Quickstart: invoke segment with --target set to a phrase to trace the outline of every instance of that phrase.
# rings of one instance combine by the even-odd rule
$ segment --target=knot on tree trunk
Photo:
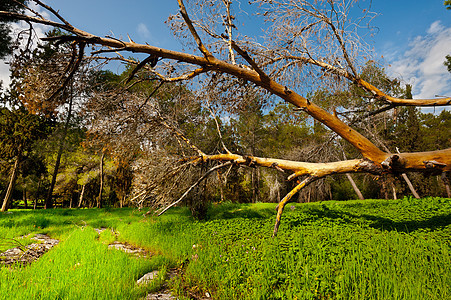
[[[402,168],[402,162],[400,156],[396,154],[392,154],[394,155],[391,155],[381,163],[381,165],[384,170],[393,172],[397,170]]]
[[[440,169],[440,170],[446,167],[447,165],[447,164],[435,161],[436,160],[431,160],[433,161],[423,161],[423,162],[425,165],[426,169]]]
[[[359,170],[363,172],[367,172],[376,175],[380,175],[383,173],[383,169],[372,161],[372,160],[365,158],[359,163],[358,168]]]
[[[434,160],[433,160],[431,161],[423,161],[424,165],[425,164],[426,171],[429,175],[429,173],[432,175],[438,175],[443,173],[443,169],[448,165]]]

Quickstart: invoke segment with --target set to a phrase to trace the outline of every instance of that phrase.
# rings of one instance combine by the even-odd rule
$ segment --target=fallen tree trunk
[[[332,18],[317,9],[308,15],[318,19],[312,25],[319,23],[323,24],[335,39],[336,44],[348,68],[342,68],[340,62],[333,65],[311,57],[307,51],[307,56],[299,57],[282,53],[287,49],[273,52],[276,57],[272,57],[263,64],[253,59],[250,54],[228,36],[225,38],[232,61],[216,58],[203,43],[196,28],[189,16],[182,0],[178,0],[181,18],[187,31],[193,38],[200,55],[169,50],[145,44],[139,44],[132,41],[124,41],[114,38],[97,36],[76,28],[67,21],[55,10],[39,1],[34,1],[54,16],[59,21],[52,21],[35,12],[35,16],[0,11],[0,16],[13,18],[33,23],[44,24],[67,31],[68,35],[44,38],[48,41],[79,43],[81,50],[86,44],[103,47],[99,50],[92,52],[94,56],[103,53],[118,53],[118,59],[137,66],[130,74],[135,74],[140,68],[145,68],[159,80],[163,82],[173,82],[191,79],[202,74],[225,74],[253,84],[268,93],[279,97],[320,122],[352,145],[363,158],[324,163],[314,163],[293,161],[280,159],[238,155],[229,152],[221,154],[207,155],[194,146],[190,145],[198,154],[190,160],[193,164],[201,164],[210,161],[224,162],[238,165],[267,167],[292,172],[287,180],[296,180],[302,176],[302,181],[282,199],[277,208],[277,216],[273,235],[277,234],[284,206],[290,201],[295,194],[311,183],[323,177],[335,174],[360,173],[369,173],[378,175],[389,174],[401,174],[409,172],[421,172],[429,174],[438,174],[451,171],[451,148],[437,151],[393,154],[385,152],[348,124],[285,85],[283,81],[279,82],[277,76],[268,75],[263,67],[281,60],[302,64],[308,64],[319,67],[322,73],[327,76],[331,74],[348,80],[371,95],[374,101],[386,102],[389,108],[405,105],[428,106],[451,105],[451,97],[436,99],[400,99],[386,94],[371,84],[360,78],[347,52],[344,33],[337,29]],[[161,59],[172,61],[174,65],[182,62],[192,66],[193,70],[172,78],[171,71],[165,76],[153,70],[156,64]],[[150,55],[142,63],[126,59],[118,52],[123,51]],[[234,53],[247,65],[234,63],[236,58]],[[332,6],[331,13],[336,13],[333,0],[326,3]],[[207,32],[211,36],[220,40],[225,37]],[[301,11],[305,12],[310,6]]]

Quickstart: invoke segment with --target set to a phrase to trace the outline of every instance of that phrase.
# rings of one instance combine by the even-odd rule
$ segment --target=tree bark
[[[451,198],[451,191],[449,182],[449,178],[448,176],[449,172],[443,172],[441,175],[441,177],[445,186],[446,191],[447,193],[447,197],[450,198]]]
[[[352,186],[355,192],[360,200],[364,200],[364,198],[360,190],[357,186],[351,175],[348,173],[345,174]]]
[[[411,182],[405,173],[402,173],[402,176],[403,178],[407,184],[410,190],[416,199],[419,199],[420,197],[418,193],[416,191]]]
[[[4,212],[8,210],[10,201],[12,197],[13,188],[14,188],[18,173],[19,165],[21,160],[22,154],[22,147],[19,147],[19,152],[16,158],[11,175],[10,180],[4,200],[2,206],[1,211]]]
[[[105,154],[103,151],[101,156],[100,163],[100,168],[99,172],[100,182],[100,189],[97,202],[97,208],[101,208],[102,206],[102,197],[104,181],[104,169],[103,171],[104,163],[104,158]]]
[[[83,201],[84,194],[85,190],[85,186],[87,185],[82,185],[82,189],[80,193],[79,203],[78,204],[78,208],[81,208]]]
[[[23,193],[24,209],[28,209],[27,196],[27,192],[25,188],[24,187]]]
[[[382,188],[385,200],[388,200],[388,196],[387,187],[386,180],[385,176],[382,180]]]
[[[53,207],[53,192],[56,181],[57,176],[63,151],[64,150],[65,142],[66,137],[69,126],[72,110],[73,96],[71,90],[71,94],[69,97],[69,106],[68,113],[65,124],[64,123],[63,133],[62,137],[61,137],[57,156],[55,164],[54,170],[50,187],[48,191],[47,196],[45,202],[45,209],[48,209]]]
[[[392,181],[391,184],[393,196],[393,199],[396,200],[397,200],[397,194],[395,185]]]
[[[125,200],[124,202],[125,198],[125,195],[122,195],[120,199],[120,208],[123,208],[124,204]]]
[[[38,185],[35,196],[33,203],[33,210],[36,210],[37,206],[38,196],[39,198],[39,193],[41,185],[42,180],[40,176],[38,183]]]

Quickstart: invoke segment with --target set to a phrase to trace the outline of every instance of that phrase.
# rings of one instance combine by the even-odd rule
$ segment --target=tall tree
[[[8,186],[2,206],[1,211],[6,211],[9,207],[14,186],[18,175],[20,164],[25,153],[30,151],[32,144],[37,140],[45,135],[47,129],[45,120],[41,117],[31,114],[23,107],[15,109],[13,108],[2,107],[0,110],[0,156],[7,159],[9,158],[14,160],[14,161]]]
[[[2,16],[0,19],[0,59],[2,59],[6,56],[12,53],[13,47],[13,42],[11,34],[11,23],[17,21],[17,19],[13,17],[6,16]],[[0,2],[0,10],[3,11],[14,12],[16,13],[24,11],[24,4],[28,1],[24,0],[4,0]]]
[[[168,21],[179,38],[188,40],[187,46],[193,45],[193,52],[181,52],[164,49],[155,46],[93,35],[73,26],[56,11],[39,1],[34,1],[54,16],[56,21],[46,19],[39,15],[31,16],[2,11],[0,15],[53,26],[66,31],[68,35],[63,37],[52,37],[51,40],[90,44],[99,48],[91,54],[98,58],[103,53],[128,52],[147,54],[147,58],[140,62],[127,59],[120,53],[115,58],[136,65],[129,80],[138,81],[145,75],[166,82],[186,80],[201,76],[198,87],[210,87],[216,90],[218,96],[213,103],[231,111],[241,103],[242,99],[236,97],[243,88],[243,81],[257,86],[262,98],[271,103],[275,96],[293,105],[298,110],[307,114],[334,132],[354,147],[358,155],[355,159],[339,161],[313,163],[235,154],[225,150],[220,153],[207,154],[184,138],[194,153],[178,163],[206,164],[215,162],[220,164],[208,171],[235,165],[259,166],[279,169],[291,174],[286,179],[296,181],[295,187],[278,204],[274,234],[277,233],[285,205],[301,190],[311,183],[333,174],[353,173],[390,174],[409,172],[439,173],[451,170],[451,149],[447,149],[425,152],[390,153],[382,149],[336,114],[320,107],[321,103],[301,94],[319,88],[333,92],[341,89],[347,80],[361,89],[370,103],[377,102],[384,103],[387,110],[396,106],[431,106],[450,105],[451,98],[423,99],[405,99],[391,95],[366,81],[359,75],[363,64],[362,60],[369,52],[357,34],[366,20],[371,17],[369,10],[353,5],[354,1],[339,0],[335,1],[278,1],[256,0],[249,3],[258,13],[253,16],[260,20],[267,31],[265,40],[251,40],[238,34],[240,10],[234,13],[232,1],[190,1],[187,8],[182,0],[178,0],[180,11]],[[363,13],[362,18],[357,22],[349,16],[358,12]],[[193,18],[188,11],[196,12]]]
[[[27,55],[15,55],[11,65],[14,79],[13,83],[19,99],[30,111],[50,117],[54,117],[61,116],[62,107],[68,106],[63,127],[61,131],[61,136],[50,186],[46,197],[45,208],[50,208],[54,205],[52,197],[62,155],[64,149],[66,136],[73,113],[74,100],[78,91],[80,90],[80,81],[79,71],[84,55],[84,43],[54,43],[50,41],[40,45],[31,51],[23,52]],[[53,38],[57,37],[64,38],[64,34],[57,28],[46,33],[47,38]]]

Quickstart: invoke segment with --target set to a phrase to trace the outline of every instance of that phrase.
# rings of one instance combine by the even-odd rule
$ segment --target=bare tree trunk
[[[23,193],[24,209],[28,209],[27,196],[27,192],[25,188],[24,187]]]
[[[120,204],[120,208],[123,208],[125,197],[125,195],[123,195],[122,197],[121,195]]]
[[[406,182],[410,190],[411,191],[415,198],[419,199],[420,197],[413,186],[411,182],[405,173],[403,173],[401,174],[403,178]]]
[[[451,198],[451,192],[450,185],[449,184],[445,184],[446,191],[447,193],[447,197],[450,198]]]
[[[357,195],[360,200],[364,200],[364,198],[361,192],[357,186],[351,175],[348,173],[346,173],[346,175],[347,179],[348,179]]]
[[[257,194],[256,177],[256,170],[254,167],[251,171],[251,179],[252,197],[252,203],[254,203],[256,202]]]
[[[83,185],[82,188],[80,195],[78,206],[79,209],[82,205],[83,201],[83,199],[85,190],[85,186],[87,185]]]
[[[73,101],[72,92],[71,90],[71,94],[69,97],[69,106],[68,113],[65,124],[64,123],[63,133],[62,137],[61,137],[57,156],[51,183],[45,202],[45,209],[48,209],[53,207],[53,192],[56,181],[57,176],[62,154],[64,149],[65,141],[68,129],[72,111],[72,105]]]
[[[39,195],[39,193],[41,185],[42,180],[43,179],[39,178],[38,185],[35,197],[33,204],[33,209],[34,211],[37,207],[37,203]]]
[[[393,182],[391,184],[393,196],[394,201],[395,200],[397,200],[397,197],[396,188]]]
[[[404,173],[401,174],[401,175],[407,184],[411,192],[414,196],[414,197],[418,199],[420,198],[407,175]],[[397,147],[396,149],[399,154],[400,152],[398,148]]]
[[[449,180],[448,176],[449,172],[442,172],[441,177],[445,186],[445,188],[447,193],[447,197],[450,198],[451,198],[451,191],[450,187]]]
[[[100,179],[100,189],[98,198],[97,203],[97,208],[101,208],[102,206],[102,197],[104,181],[104,168],[103,170],[104,162],[104,158],[105,154],[103,151],[101,156],[100,163],[100,175],[99,173]]]
[[[382,180],[382,187],[385,199],[388,200],[388,196],[387,187],[386,180],[385,176]]]
[[[21,155],[22,150],[20,147],[19,152],[18,156],[17,154],[16,160],[11,174],[10,180],[6,194],[3,203],[1,210],[3,212],[7,211],[8,209],[9,203],[12,197],[12,192],[14,187],[18,172],[18,169],[22,154]]]
[[[223,183],[219,169],[216,173],[217,174],[217,178],[219,182],[220,194],[220,202],[222,203],[224,200],[224,192],[223,188],[224,189]]]

